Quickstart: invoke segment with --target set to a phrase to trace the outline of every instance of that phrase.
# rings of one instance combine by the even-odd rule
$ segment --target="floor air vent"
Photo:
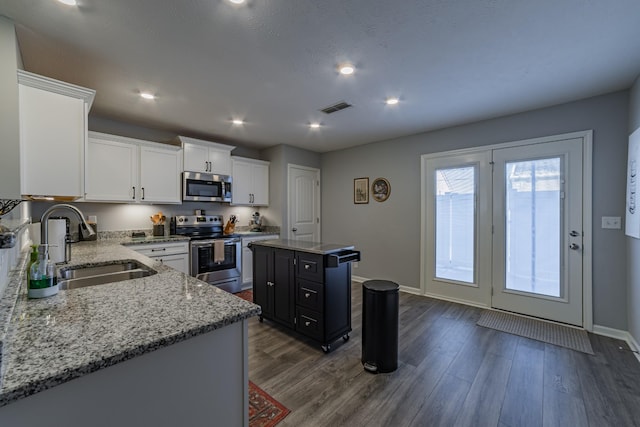
[[[335,112],[351,107],[352,105],[347,103],[343,101],[319,110],[327,114],[335,113]]]

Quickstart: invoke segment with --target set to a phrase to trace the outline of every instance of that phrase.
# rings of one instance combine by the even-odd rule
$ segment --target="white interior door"
[[[559,141],[493,150],[494,173],[493,194],[493,307],[579,326],[583,326],[583,252],[582,248],[583,230],[583,150],[581,137]]]
[[[317,169],[294,165],[289,164],[288,169],[288,229],[287,238],[293,240],[299,240],[320,242],[320,171]]]

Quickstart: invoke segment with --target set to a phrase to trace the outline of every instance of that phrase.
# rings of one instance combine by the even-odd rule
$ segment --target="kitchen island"
[[[322,350],[327,353],[331,350],[331,344],[341,337],[347,341],[351,330],[351,262],[360,261],[360,252],[354,250],[354,246],[329,243],[275,239],[258,241],[251,244],[253,255],[253,286],[254,302],[262,307],[261,321],[266,318],[290,329],[321,344]]]
[[[248,425],[247,319],[260,313],[259,307],[177,271],[123,246],[120,241],[99,241],[74,244],[72,262],[67,266],[133,260],[152,268],[157,274],[142,278],[70,290],[62,290],[55,296],[40,300],[27,300],[23,275],[17,275],[7,289],[21,286],[3,344],[0,384],[0,425],[33,426],[39,425],[92,426],[137,425],[171,426],[180,425]],[[19,268],[24,271],[25,261]]]

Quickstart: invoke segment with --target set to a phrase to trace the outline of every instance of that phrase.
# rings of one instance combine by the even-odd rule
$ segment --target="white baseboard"
[[[473,301],[448,297],[449,296],[441,296],[443,295],[428,293],[421,293],[420,295],[436,299],[452,302],[479,308],[486,309],[490,308],[489,306]]]
[[[365,281],[369,280],[369,279],[364,277],[352,275],[351,278],[351,280],[358,283],[362,283]]]
[[[631,350],[635,351],[634,355],[640,362],[640,354],[636,352],[640,351],[640,346],[633,336],[627,331],[620,330],[602,326],[598,325],[594,325],[593,329],[593,333],[611,338],[618,339],[626,342]]]
[[[423,296],[421,289],[417,288],[400,285],[400,291],[407,293],[416,295]]]

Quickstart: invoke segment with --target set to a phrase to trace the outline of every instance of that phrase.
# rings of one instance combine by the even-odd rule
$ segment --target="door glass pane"
[[[560,276],[561,178],[561,165],[560,158],[550,158],[537,160],[506,163],[506,271],[506,289],[559,297],[561,292]]]
[[[472,166],[436,170],[436,260],[435,277],[469,283],[474,283],[475,237],[475,217],[476,167]]]

